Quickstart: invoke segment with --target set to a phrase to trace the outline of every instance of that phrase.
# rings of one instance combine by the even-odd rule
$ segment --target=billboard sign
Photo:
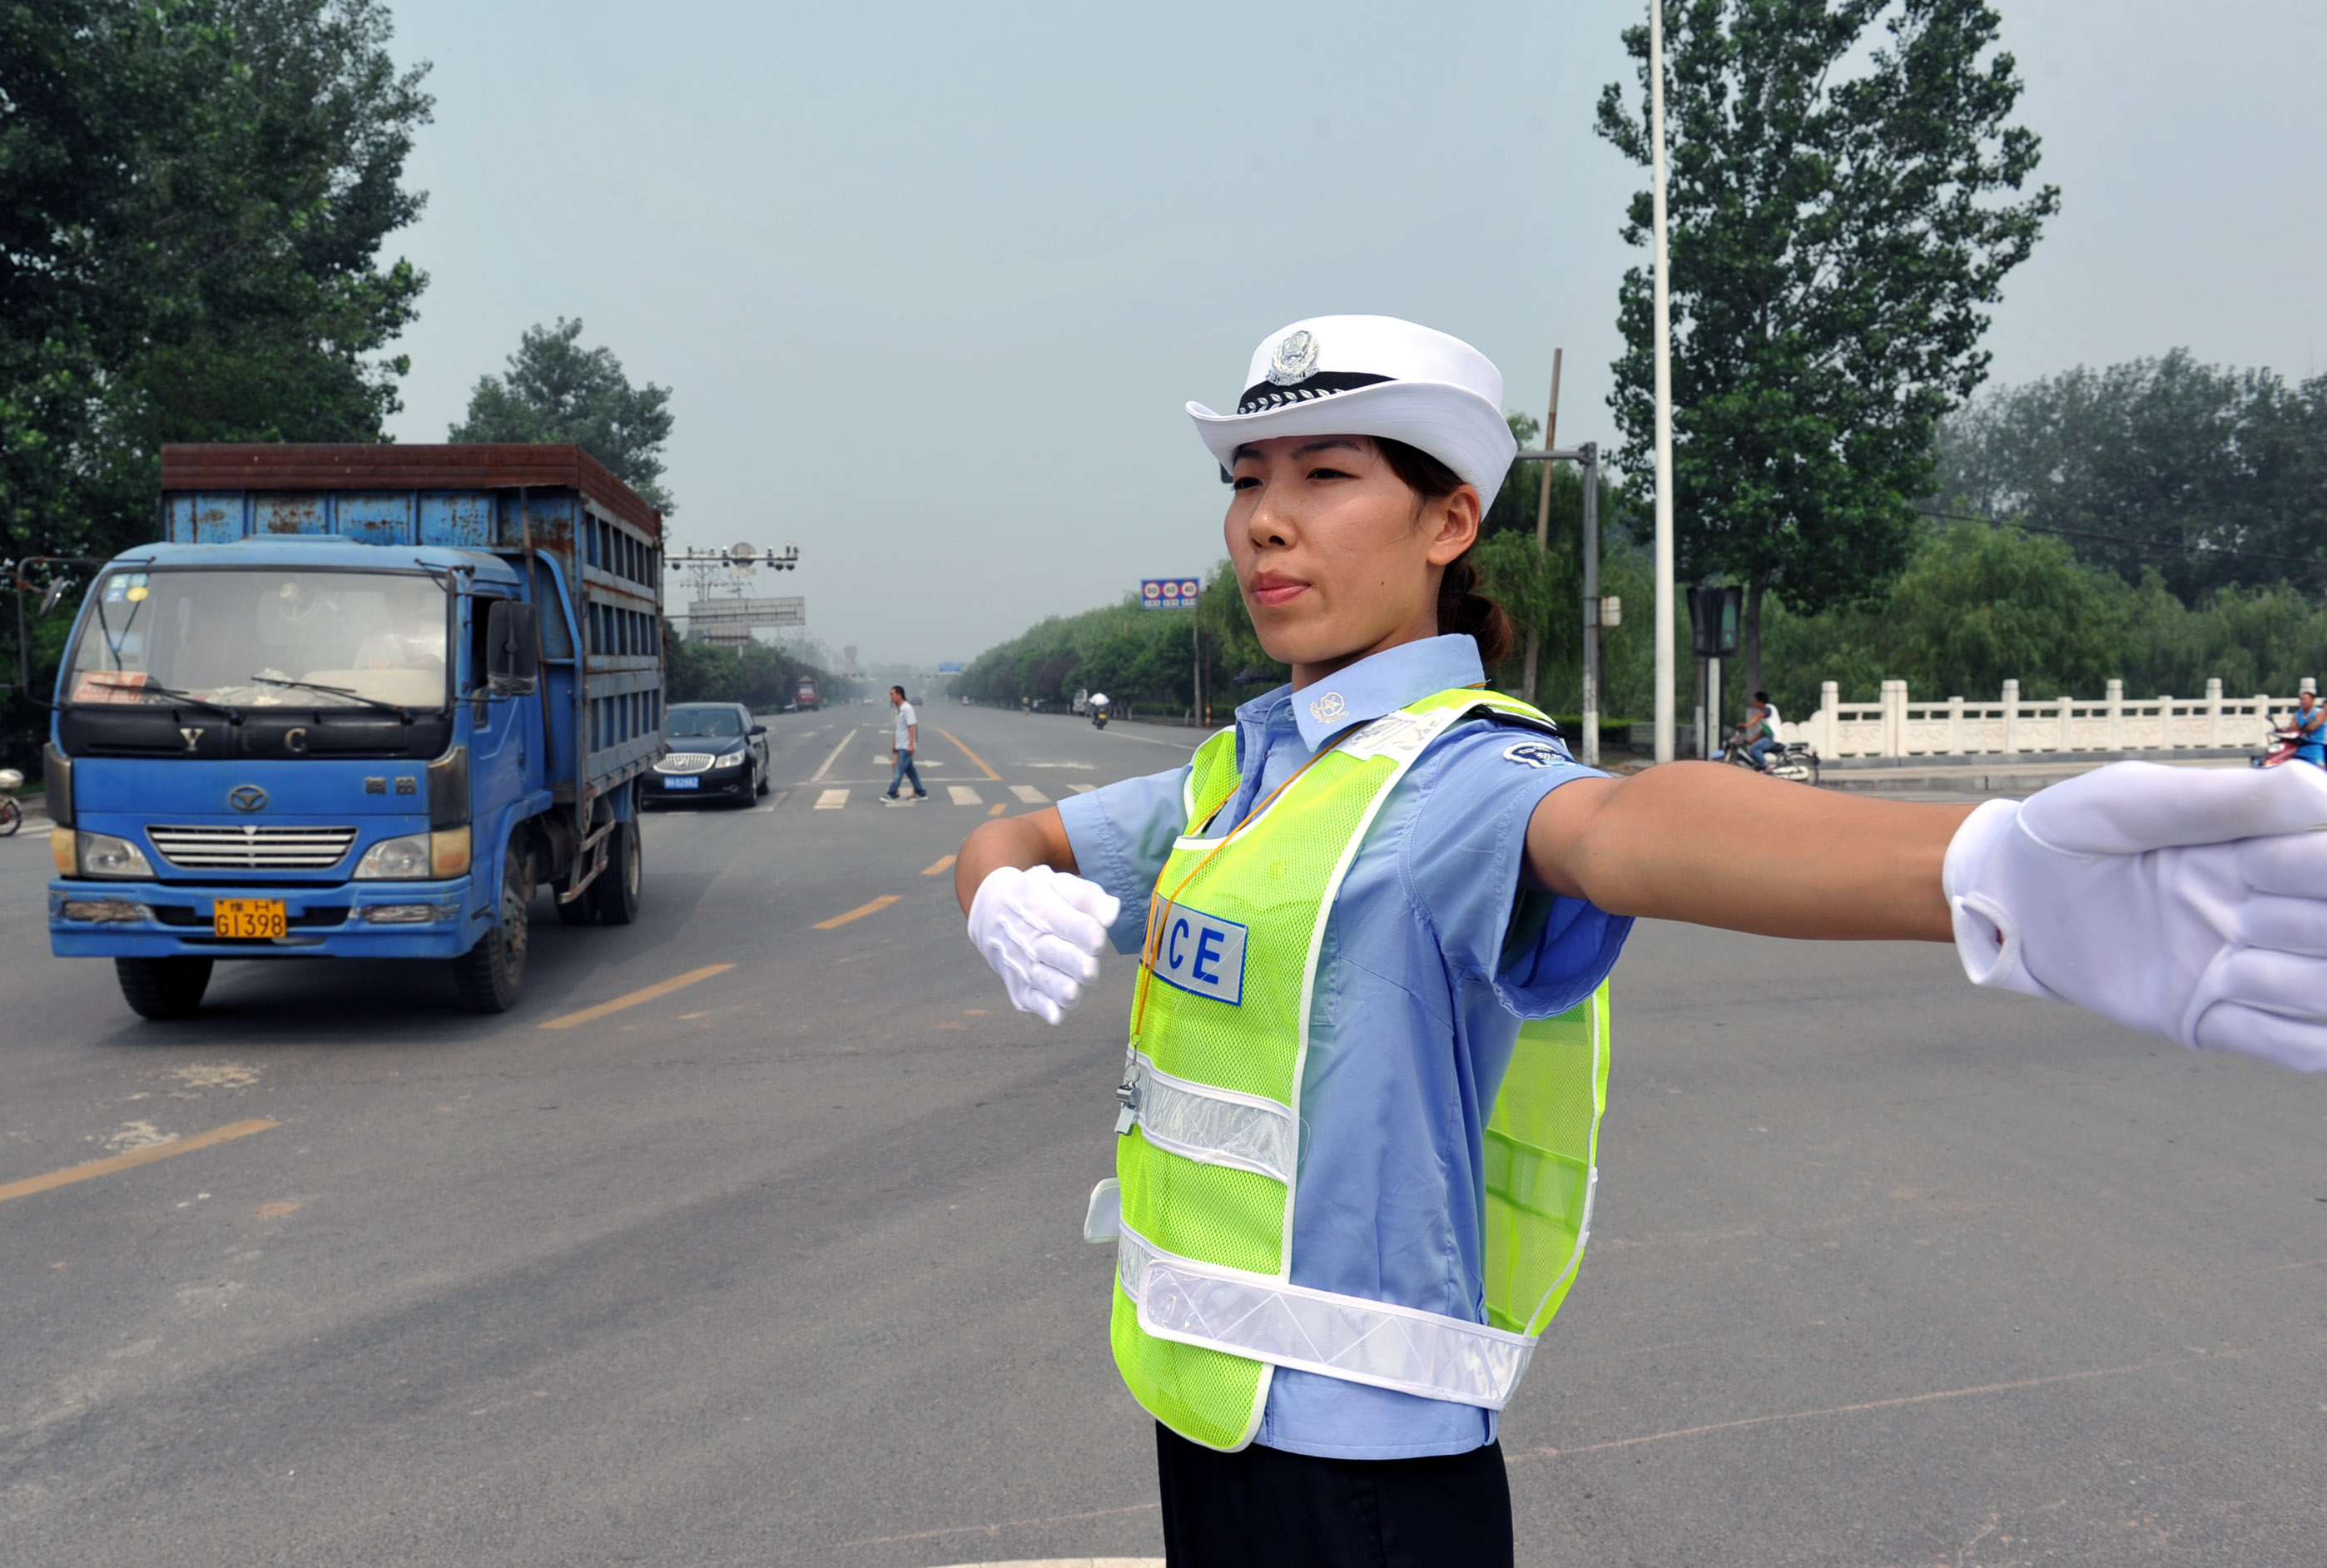
[[[804,597],[762,599],[739,598],[693,601],[687,614],[691,628],[699,632],[714,630],[745,629],[755,626],[803,627],[807,624]]]
[[[1140,587],[1141,607],[1146,610],[1194,609],[1201,591],[1201,579],[1171,577],[1143,579]]]

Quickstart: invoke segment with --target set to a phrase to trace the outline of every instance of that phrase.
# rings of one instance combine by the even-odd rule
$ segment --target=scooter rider
[[[1294,323],[1259,345],[1235,414],[1189,406],[1203,441],[1232,481],[1225,539],[1261,645],[1294,672],[1176,771],[1111,785],[1043,812],[983,823],[962,846],[956,877],[971,938],[1020,1009],[1055,1023],[1098,977],[1102,946],[1140,954],[1129,1070],[1117,1118],[1120,1221],[1096,1193],[1087,1235],[1120,1226],[1112,1342],[1126,1384],[1156,1419],[1166,1560],[1178,1564],[1511,1563],[1514,1551],[1497,1417],[1574,1268],[1515,1297],[1487,1231],[1512,1145],[1489,1137],[1509,1100],[1584,1064],[1578,1122],[1595,1115],[1606,1063],[1603,983],[1640,915],[1789,938],[1952,940],[1975,983],[2068,1002],[2199,1050],[2232,1050],[2311,1071],[2327,1068],[2327,777],[2308,769],[2204,773],[2123,762],[2018,801],[1961,807],[1785,789],[1733,769],[1684,761],[1615,779],[1577,766],[1533,710],[1478,689],[1511,636],[1466,559],[1516,448],[1501,416],[1501,375],[1466,343],[1386,317],[1327,317]],[[1589,1226],[1589,1141],[1557,1192],[1576,1249]],[[1738,842],[1796,845],[1789,875],[1773,884]]]
[[[1779,741],[1780,714],[1765,691],[1756,690],[1741,732],[1748,742],[1748,750],[1757,768],[1767,770],[1767,753]]]
[[[1109,714],[1109,700],[1104,693],[1091,693],[1088,699],[1086,706],[1095,727],[1104,728]]]
[[[2321,704],[2315,690],[2304,690],[2298,695],[2296,710],[2291,726],[2297,738],[2296,760],[2327,770],[2327,706]]]

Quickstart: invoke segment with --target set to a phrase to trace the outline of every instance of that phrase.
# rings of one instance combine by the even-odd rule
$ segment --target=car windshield
[[[425,574],[279,569],[155,569],[124,566],[101,575],[64,686],[69,705],[165,705],[189,697],[238,708],[361,706],[369,702],[437,712],[447,706],[448,593]]]
[[[678,706],[668,710],[667,733],[670,739],[741,738],[746,731],[742,719],[733,708],[695,708]]]

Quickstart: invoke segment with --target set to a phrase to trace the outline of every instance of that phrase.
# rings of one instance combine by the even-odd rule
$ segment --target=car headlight
[[[126,839],[109,835],[83,832],[77,835],[80,874],[91,877],[150,877],[154,874],[149,862],[137,846]]]
[[[752,759],[749,749],[741,752],[718,758],[715,765],[723,768],[749,766]]]
[[[430,835],[423,833],[386,839],[372,845],[360,859],[352,875],[357,880],[425,880],[430,874]]]

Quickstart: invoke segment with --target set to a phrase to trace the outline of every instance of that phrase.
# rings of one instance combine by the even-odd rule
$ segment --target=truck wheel
[[[619,823],[609,837],[607,863],[587,896],[593,901],[601,921],[617,927],[633,922],[640,905],[642,884],[641,839],[636,820]]]
[[[190,1016],[199,1009],[213,968],[213,959],[192,957],[118,957],[115,960],[117,981],[126,1001],[139,1015],[151,1020],[173,1020]]]
[[[489,1014],[503,1013],[517,1003],[521,989],[528,945],[528,921],[526,891],[519,863],[519,846],[514,845],[504,857],[504,872],[498,921],[468,952],[451,961],[455,987],[463,1003],[473,1012]]]

